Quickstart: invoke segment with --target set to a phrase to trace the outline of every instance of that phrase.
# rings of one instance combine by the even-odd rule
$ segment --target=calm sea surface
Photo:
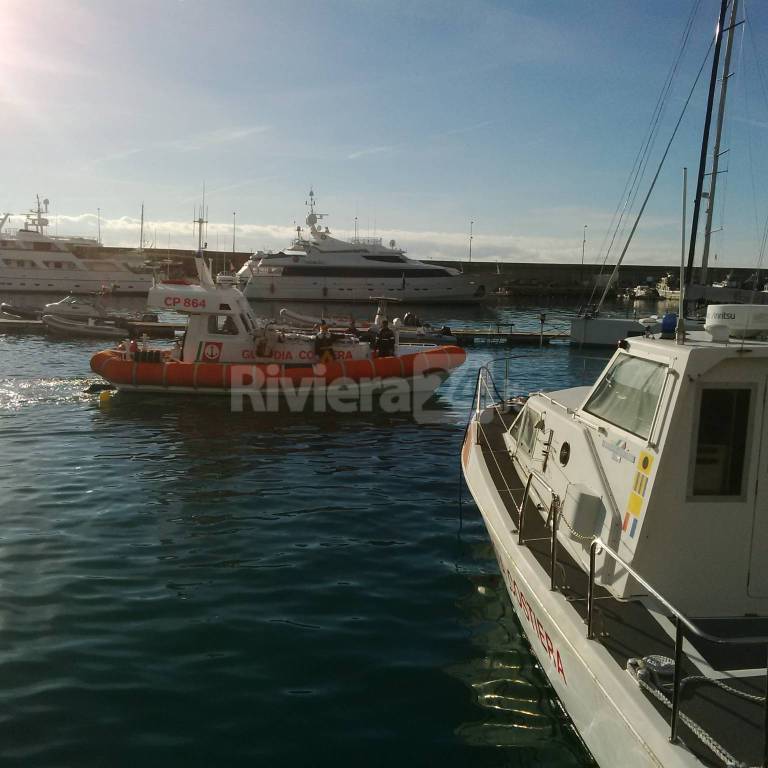
[[[0,765],[5,766],[588,766],[592,761],[563,715],[513,616],[480,516],[467,491],[460,511],[458,455],[478,367],[505,353],[502,348],[478,348],[439,391],[431,424],[382,414],[337,416],[232,414],[226,398],[113,396],[106,404],[83,392],[91,380],[88,358],[106,342],[51,340],[35,336],[0,335]],[[548,349],[510,349],[512,391],[562,387],[593,380],[603,361],[587,360],[561,343]],[[537,327],[539,309],[500,309],[451,318],[433,316],[450,324],[514,322],[517,328]]]

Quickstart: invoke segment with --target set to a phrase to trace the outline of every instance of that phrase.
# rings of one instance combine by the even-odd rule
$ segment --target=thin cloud
[[[140,148],[131,148],[93,159],[88,165],[96,165],[101,163],[105,163],[116,160],[120,160],[140,153],[144,150]]]
[[[498,121],[487,120],[467,126],[453,129],[446,131],[434,133],[429,137],[432,139],[443,138],[475,131],[491,125]]]
[[[135,147],[108,154],[90,161],[83,167],[87,168],[95,165],[123,159],[145,152],[158,149],[185,152],[199,151],[208,147],[240,141],[256,134],[263,133],[269,130],[269,126],[259,125],[253,126],[215,129],[211,131],[161,142],[153,142],[144,147]]]
[[[768,128],[768,122],[758,120],[739,116],[735,116],[731,119],[735,122],[745,124],[751,127],[762,129]]]
[[[355,160],[362,157],[385,153],[394,151],[394,146],[378,146],[375,147],[359,150],[348,155],[348,159]]]
[[[223,128],[217,129],[204,133],[181,138],[161,143],[159,146],[184,152],[200,150],[210,146],[224,144],[239,141],[255,134],[262,133],[268,130],[267,126],[260,125],[245,127]]]

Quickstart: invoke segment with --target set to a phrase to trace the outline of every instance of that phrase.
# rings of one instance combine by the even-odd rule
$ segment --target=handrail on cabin
[[[725,645],[765,645],[768,651],[768,636],[752,636],[724,637],[704,631],[672,604],[657,590],[653,587],[614,550],[605,544],[601,539],[597,538],[590,544],[590,559],[587,598],[587,639],[594,639],[593,625],[594,607],[594,583],[598,550],[612,559],[622,567],[669,612],[675,617],[675,642],[672,702],[670,724],[670,741],[675,742],[677,738],[680,704],[681,672],[684,636],[686,631],[708,641]],[[768,694],[764,700],[763,739],[763,767],[768,766]],[[766,665],[766,689],[768,693],[768,659]]]

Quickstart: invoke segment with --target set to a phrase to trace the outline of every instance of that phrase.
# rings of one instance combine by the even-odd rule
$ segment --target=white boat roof
[[[583,403],[592,386],[585,386],[575,387],[563,390],[552,391],[545,393],[558,403],[569,409],[575,410],[579,408]]]
[[[720,342],[713,340],[710,334],[705,331],[694,331],[686,333],[685,344],[679,344],[674,340],[661,339],[660,334],[656,334],[648,338],[640,337],[630,337],[624,341],[631,353],[652,357],[661,353],[668,357],[673,352],[675,357],[685,357],[703,350],[708,350],[721,358],[742,356],[744,351],[748,349],[752,357],[757,356],[763,357],[768,355],[768,341],[760,339],[742,339],[731,337],[726,341]]]

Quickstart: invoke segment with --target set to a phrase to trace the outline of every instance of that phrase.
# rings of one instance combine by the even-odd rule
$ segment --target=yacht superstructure
[[[485,297],[485,287],[468,278],[455,269],[410,259],[392,240],[386,247],[380,238],[354,238],[349,242],[334,237],[328,228],[319,225],[326,214],[315,213],[314,193],[310,190],[310,211],[306,219],[309,235],[297,227],[297,237],[289,249],[275,253],[257,252],[238,273],[245,286],[245,295],[252,300],[370,302],[371,296],[384,296],[414,303],[477,303]]]
[[[146,294],[152,284],[152,272],[145,266],[143,250],[107,252],[95,238],[50,235],[45,232],[50,223],[47,217],[49,201],[37,198],[36,208],[26,213],[23,227],[14,231],[4,228],[12,214],[5,213],[0,218],[0,292],[93,293],[106,289],[118,294]]]

